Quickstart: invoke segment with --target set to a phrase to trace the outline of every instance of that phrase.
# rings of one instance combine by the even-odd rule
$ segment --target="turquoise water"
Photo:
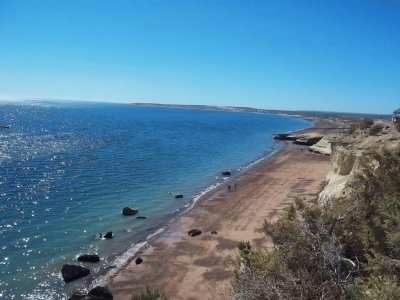
[[[0,299],[63,299],[74,290],[88,288],[92,279],[104,273],[107,267],[118,264],[118,259],[126,250],[143,241],[204,190],[212,185],[224,181],[219,175],[221,171],[230,170],[235,175],[244,167],[271,152],[276,146],[272,138],[272,133],[294,130],[311,126],[310,122],[299,119],[274,115],[133,106],[121,104],[95,104],[76,102],[26,102],[22,103],[4,103],[0,105],[0,124],[11,124],[11,129],[0,129]],[[83,253],[98,253],[102,259],[101,263],[90,267],[92,276],[64,285],[59,270],[64,263],[77,263],[76,256]],[[121,216],[121,209],[125,206],[137,207],[139,215],[149,217],[145,220]],[[113,231],[115,236],[112,240],[97,239],[97,233]],[[178,200],[173,197],[174,192],[184,194],[184,199]]]

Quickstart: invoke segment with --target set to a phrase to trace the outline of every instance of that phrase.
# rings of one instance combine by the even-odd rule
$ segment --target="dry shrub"
[[[393,151],[385,150],[370,154],[360,173],[351,184],[351,193],[345,198],[336,201],[325,207],[314,205],[306,205],[301,199],[297,199],[276,223],[271,223],[266,221],[263,228],[265,233],[273,242],[273,248],[254,250],[249,243],[245,243],[237,258],[237,275],[233,285],[235,299],[382,299],[400,299],[400,150]]]
[[[383,130],[384,126],[380,124],[376,124],[372,126],[369,130],[369,135],[371,136],[375,136],[377,135]]]

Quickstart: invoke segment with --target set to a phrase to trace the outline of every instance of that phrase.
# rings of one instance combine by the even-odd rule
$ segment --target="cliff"
[[[347,187],[351,185],[351,181],[360,169],[367,153],[371,151],[378,150],[383,148],[394,149],[400,146],[400,134],[396,129],[394,125],[387,122],[383,122],[376,124],[382,126],[382,130],[375,135],[371,135],[371,129],[359,130],[351,134],[339,134],[326,136],[320,141],[321,145],[317,144],[309,149],[312,151],[319,152],[323,154],[331,153],[331,163],[332,167],[330,172],[327,177],[327,184],[324,189],[320,194],[319,199],[319,204],[326,205],[331,201],[345,196],[350,191]]]

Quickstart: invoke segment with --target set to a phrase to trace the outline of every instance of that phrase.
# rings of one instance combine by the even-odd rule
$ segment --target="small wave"
[[[146,241],[150,240],[152,238],[160,234],[165,231],[165,228],[160,228],[153,233],[148,235],[146,239]]]
[[[147,245],[147,241],[136,244],[133,244],[128,250],[121,255],[116,258],[110,265],[115,266],[116,267],[112,269],[107,272],[107,273],[92,281],[91,286],[91,288],[93,288],[100,285],[100,286],[104,286],[108,283],[109,279],[113,276],[140,250],[145,246]]]

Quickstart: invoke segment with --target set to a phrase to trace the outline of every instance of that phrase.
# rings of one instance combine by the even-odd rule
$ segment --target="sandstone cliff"
[[[377,150],[384,147],[391,148],[400,147],[400,134],[392,124],[382,122],[383,130],[376,135],[370,135],[369,130],[358,131],[353,134],[338,134],[324,137],[322,146],[322,151],[315,151],[325,154],[323,149],[330,146],[331,160],[332,167],[330,172],[327,177],[327,185],[320,194],[319,199],[319,203],[323,205],[329,204],[333,200],[344,196],[348,191],[347,186],[351,185],[351,181],[355,174],[359,171],[362,164],[365,159],[365,155],[370,151]],[[319,145],[317,144],[317,150]]]

